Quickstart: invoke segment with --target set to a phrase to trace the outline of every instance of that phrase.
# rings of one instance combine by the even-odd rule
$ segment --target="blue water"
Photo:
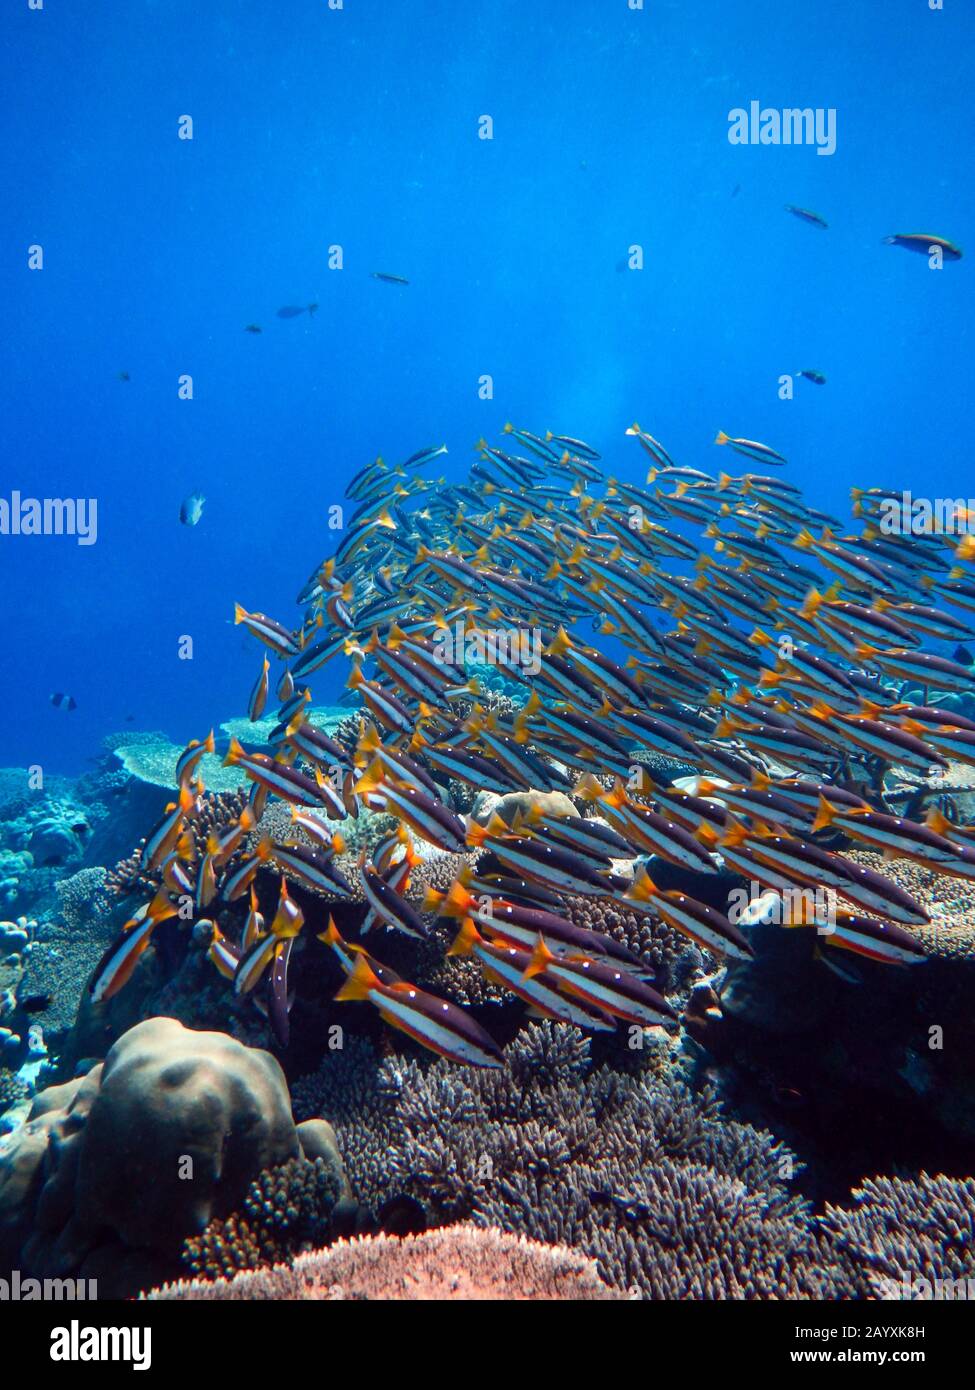
[[[324,520],[352,474],[379,453],[394,463],[424,445],[447,442],[449,477],[464,477],[478,435],[495,436],[505,421],[582,436],[601,448],[609,471],[642,482],[645,456],[622,432],[635,417],[682,463],[717,470],[731,461],[711,444],[717,428],[771,443],[817,505],[843,510],[850,484],[908,487],[927,495],[975,493],[969,464],[973,224],[970,56],[975,49],[975,6],[958,0],[933,13],[925,0],[651,0],[637,13],[623,0],[348,1],[340,12],[320,0],[43,0],[6,0],[0,18],[0,229],[2,494],[97,497],[98,543],[84,548],[68,537],[0,537],[5,678],[0,763],[78,772],[110,730],[161,727],[180,742],[243,709],[264,653],[231,622],[234,600],[292,623],[296,591],[335,539]],[[837,108],[837,153],[823,158],[811,147],[733,147],[727,140],[729,110],[750,103]],[[922,258],[880,243],[885,234],[936,232],[969,249],[969,258],[934,273]],[[825,388],[800,381],[793,401],[778,399],[778,376],[808,366],[827,373]],[[197,487],[208,497],[199,527],[179,526],[179,503]],[[789,216],[784,203],[816,209],[831,225],[827,233]],[[279,306],[319,302],[315,318],[278,319]],[[616,269],[634,242],[645,248],[641,273]],[[406,289],[373,280],[376,269],[409,277]],[[56,689],[78,700],[70,715],[48,702]],[[27,247],[44,246],[44,270],[27,270]],[[180,374],[192,374],[194,400],[177,398]],[[493,376],[494,400],[478,399],[480,375]],[[327,269],[332,244],[343,246],[344,270]],[[193,636],[193,660],[177,659],[181,635]],[[182,115],[193,117],[193,141],[176,138]],[[482,115],[494,118],[494,140],[477,138]]]

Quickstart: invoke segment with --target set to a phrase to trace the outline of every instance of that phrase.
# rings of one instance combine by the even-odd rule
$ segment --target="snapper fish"
[[[88,992],[94,1004],[109,1000],[122,989],[132,976],[140,958],[147,948],[156,927],[162,922],[176,915],[178,910],[165,890],[160,890],[150,903],[142,908],[124,925],[120,934],[107,949],[93,973],[88,986]]]

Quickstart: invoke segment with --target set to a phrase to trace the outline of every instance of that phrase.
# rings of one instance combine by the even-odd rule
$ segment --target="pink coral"
[[[485,1229],[458,1225],[403,1238],[381,1235],[340,1241],[326,1249],[299,1256],[292,1265],[240,1274],[231,1280],[183,1282],[154,1291],[149,1298],[168,1300],[331,1300],[352,1299],[426,1301],[463,1300],[607,1300],[625,1297],[601,1282],[593,1261],[565,1246],[549,1246],[491,1228]]]

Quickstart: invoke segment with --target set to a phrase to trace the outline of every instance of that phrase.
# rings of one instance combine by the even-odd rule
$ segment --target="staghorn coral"
[[[303,1104],[318,1100],[334,1124],[352,1186],[361,1202],[376,1214],[396,1196],[417,1202],[432,1226],[468,1220],[579,1248],[597,1259],[601,1275],[620,1290],[634,1286],[651,1297],[824,1297],[849,1289],[850,1280],[826,1241],[812,1226],[808,1205],[787,1190],[798,1163],[770,1134],[724,1120],[711,1092],[693,1093],[648,1044],[643,1063],[628,1074],[609,1066],[591,1068],[589,1039],[568,1024],[531,1024],[508,1046],[503,1071],[462,1072],[440,1061],[426,1067],[392,1056],[371,1069],[364,1048],[342,1059],[329,1056],[314,1083],[305,1082]]]
[[[284,1263],[299,1252],[326,1244],[332,1228],[333,1212],[342,1194],[343,1183],[340,1169],[322,1156],[310,1161],[302,1156],[261,1173],[251,1184],[239,1211],[224,1220],[213,1219],[198,1237],[192,1237],[185,1242],[182,1259],[195,1276],[209,1279],[230,1278],[238,1272]]]
[[[498,1230],[455,1227],[400,1239],[383,1235],[340,1241],[326,1250],[299,1256],[293,1264],[210,1284],[194,1281],[167,1286],[148,1295],[153,1300],[397,1300],[401,1301],[488,1300],[606,1300],[621,1297],[602,1282],[592,1262],[573,1250],[539,1244]]]
[[[868,1180],[852,1192],[855,1205],[851,1208],[828,1206],[819,1224],[854,1265],[866,1296],[895,1300],[970,1297],[975,1284],[975,1178],[961,1179],[921,1172],[916,1179],[881,1177]]]

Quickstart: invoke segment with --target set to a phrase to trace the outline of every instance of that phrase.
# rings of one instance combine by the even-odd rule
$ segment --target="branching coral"
[[[900,1300],[970,1298],[975,1290],[975,1178],[959,1179],[922,1173],[915,1179],[883,1177],[868,1180],[852,1193],[855,1204],[851,1209],[829,1206],[820,1224],[853,1265],[866,1293],[875,1298]]]
[[[312,1161],[299,1157],[264,1172],[250,1185],[239,1212],[223,1220],[212,1220],[200,1236],[186,1240],[182,1259],[196,1276],[210,1279],[231,1277],[238,1272],[285,1262],[298,1252],[326,1244],[331,1231],[333,1212],[342,1194],[342,1174],[321,1156]]]
[[[531,1024],[507,1047],[504,1070],[473,1073],[438,1061],[426,1067],[394,1057],[370,1068],[366,1049],[329,1056],[315,1081],[324,1112],[334,1123],[354,1191],[376,1213],[397,1194],[419,1203],[431,1225],[470,1220],[511,1230],[545,1242],[570,1244],[597,1258],[601,1275],[620,1290],[635,1285],[646,1297],[824,1297],[848,1290],[849,1277],[811,1222],[809,1208],[787,1186],[798,1164],[769,1134],[724,1120],[712,1095],[692,1092],[648,1045],[642,1065],[630,1073],[589,1064],[590,1042],[567,1024]],[[312,1095],[311,1083],[305,1083],[304,1104]]]

